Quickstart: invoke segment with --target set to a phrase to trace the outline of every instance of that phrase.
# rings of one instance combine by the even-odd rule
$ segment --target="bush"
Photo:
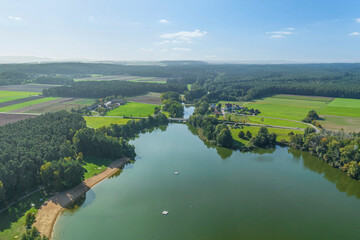
[[[245,137],[245,133],[242,131],[240,131],[238,135],[239,138],[244,139]]]

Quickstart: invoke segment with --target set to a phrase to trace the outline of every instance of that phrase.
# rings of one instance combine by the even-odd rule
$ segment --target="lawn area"
[[[307,113],[311,110],[315,110],[318,112],[323,108],[327,106],[328,102],[321,101],[305,100],[296,99],[282,98],[279,96],[274,97],[268,97],[263,99],[255,100],[251,102],[244,104],[249,108],[259,109],[261,112],[260,116],[265,116],[279,118],[296,120],[300,121],[306,117]]]
[[[244,139],[240,139],[238,136],[238,135],[240,131],[244,131],[245,133],[248,131],[250,131],[253,136],[257,135],[258,131],[259,131],[260,127],[250,126],[245,126],[241,129],[230,129],[233,139],[242,143],[245,144],[249,143],[249,141]],[[291,132],[294,132],[295,134],[299,133],[303,133],[303,131],[290,130],[286,129],[271,128],[267,128],[270,133],[276,133],[277,135],[277,140],[279,143],[282,139],[283,140],[289,141],[290,137],[287,135]]]
[[[0,103],[24,98],[31,96],[36,96],[40,94],[40,93],[33,92],[29,92],[11,91],[0,91]]]
[[[91,117],[85,116],[84,119],[86,120],[87,126],[97,129],[103,126],[109,126],[112,124],[117,124],[122,125],[120,124],[124,124],[133,119],[127,119],[115,117]]]
[[[134,102],[130,102],[123,105],[122,105],[106,113],[107,116],[122,116],[131,117],[129,116],[136,117],[146,117],[149,115],[153,115],[154,113],[155,107],[157,107],[157,105],[141,103]]]
[[[0,112],[7,112],[18,109],[30,106],[41,103],[46,102],[57,99],[59,98],[51,97],[45,97],[47,98],[42,98],[34,100],[21,103],[12,105],[6,107],[0,108]]]
[[[352,99],[336,98],[335,100],[330,103],[324,108],[319,112],[319,114],[324,115],[343,116],[348,117],[360,117],[360,99]]]
[[[252,123],[269,125],[278,126],[291,127],[298,128],[302,128],[304,129],[308,127],[308,125],[304,123],[290,121],[286,120],[278,119],[267,118],[263,118],[259,116],[243,116],[234,114],[226,114],[227,118],[230,115],[230,117],[232,121],[236,121],[248,123]],[[220,116],[219,118],[220,120],[224,117]]]
[[[84,159],[84,164],[83,166],[86,170],[85,176],[84,174],[85,179],[87,179],[95,175],[100,173],[106,169],[114,160],[103,158],[93,157],[89,157]]]
[[[191,90],[191,88],[192,84],[187,84],[187,88],[190,92]]]

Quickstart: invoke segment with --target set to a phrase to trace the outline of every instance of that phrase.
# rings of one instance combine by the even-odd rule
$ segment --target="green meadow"
[[[341,116],[350,117],[360,117],[360,99],[352,99],[336,98],[323,109],[319,112],[320,114],[325,115]]]
[[[57,99],[59,98],[53,97],[45,97],[47,98],[42,98],[34,100],[21,103],[12,105],[6,107],[0,108],[0,112],[7,112],[18,109],[34,105],[41,103],[46,102]]]
[[[243,126],[243,128],[239,129],[230,129],[232,136],[234,140],[239,142],[245,144],[249,143],[249,140],[239,138],[238,135],[240,131],[244,131],[245,134],[248,131],[250,131],[252,135],[253,136],[257,135],[258,131],[259,131],[260,127],[250,126]],[[303,133],[303,131],[291,130],[287,129],[269,128],[268,127],[268,131],[271,133],[276,133],[277,135],[277,141],[279,142],[282,140],[289,141],[290,137],[288,134],[291,132],[292,132],[295,134],[299,133]]]
[[[153,115],[154,113],[155,107],[157,107],[157,105],[142,103],[133,102],[129,102],[124,105],[122,105],[106,113],[107,116],[117,116],[136,117],[146,117],[149,115]]]
[[[41,93],[30,92],[12,91],[0,91],[0,103],[24,98],[32,96],[36,96],[40,94]]]
[[[86,120],[87,126],[97,129],[103,126],[109,126],[112,124],[117,124],[122,125],[120,124],[124,124],[133,119],[127,119],[116,117],[91,117],[85,116],[84,119]]]
[[[106,169],[111,163],[114,160],[104,158],[94,157],[88,157],[83,160],[84,164],[83,166],[86,170],[85,175],[84,173],[84,178],[87,179],[95,175],[100,173]]]
[[[249,108],[259,109],[261,112],[260,116],[265,116],[279,118],[296,120],[300,121],[306,117],[307,113],[311,110],[315,110],[318,112],[329,103],[322,101],[317,101],[300,99],[296,99],[282,98],[277,96],[275,97],[269,97],[262,99],[257,100],[244,104]]]

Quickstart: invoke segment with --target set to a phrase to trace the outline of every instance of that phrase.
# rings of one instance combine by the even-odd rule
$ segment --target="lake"
[[[202,240],[225,239],[229,240],[248,239],[315,239],[356,239],[360,234],[360,230],[357,226],[360,210],[360,183],[348,177],[343,173],[307,153],[284,147],[247,153],[209,146],[199,139],[186,124],[170,124],[166,130],[157,129],[150,133],[146,133],[131,141],[138,155],[136,162],[126,166],[121,173],[102,182],[89,191],[79,206],[64,212],[59,218],[55,226],[54,240],[88,240],[109,239],[142,240],[156,239],[161,240],[182,240],[187,239]],[[170,211],[167,216],[162,215],[163,210]],[[180,175],[173,175],[176,170]]]

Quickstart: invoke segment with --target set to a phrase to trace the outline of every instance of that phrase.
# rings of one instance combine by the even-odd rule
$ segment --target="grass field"
[[[18,109],[30,106],[41,103],[57,99],[59,98],[51,97],[45,97],[47,98],[43,98],[35,100],[25,102],[8,106],[6,107],[0,108],[0,112],[7,112]]]
[[[259,131],[260,127],[250,126],[245,126],[241,129],[230,129],[232,136],[235,141],[238,141],[244,144],[246,144],[250,141],[244,139],[240,139],[238,136],[238,135],[240,131],[244,131],[245,133],[248,131],[250,131],[253,136],[257,135],[258,131]],[[299,133],[303,133],[303,131],[290,130],[286,129],[268,128],[268,131],[271,133],[276,133],[277,135],[277,141],[279,141],[284,140],[289,141],[290,137],[287,135],[291,132],[294,132],[295,134]]]
[[[115,117],[89,117],[85,116],[84,119],[85,119],[88,126],[95,129],[99,128],[103,126],[108,126],[112,124],[117,124],[122,125],[120,124],[124,124],[133,119],[127,119]]]
[[[106,169],[113,161],[114,160],[109,159],[94,157],[88,157],[83,160],[84,164],[83,166],[86,170],[85,176],[84,174],[85,179],[87,179],[95,175],[100,173]]]
[[[44,191],[39,191],[22,200],[9,208],[9,209],[5,211],[0,214],[0,240],[15,239],[21,239],[22,234],[26,232],[25,221],[25,217],[28,212],[36,213],[42,204],[47,200],[48,196]],[[36,205],[33,207],[30,205],[32,204]]]
[[[330,102],[334,100],[334,98],[328,97],[324,97],[310,96],[292,95],[284,94],[281,94],[272,96],[274,98],[288,99],[299,100],[313,101]]]
[[[327,116],[326,115],[325,120],[319,120],[320,124],[326,129],[333,130],[338,130],[342,129],[347,132],[351,132],[355,131],[356,132],[360,132],[360,118],[358,117],[347,117],[331,116]]]
[[[31,96],[36,96],[40,94],[41,93],[29,92],[11,91],[0,91],[0,103],[24,98]]]
[[[310,100],[304,100],[304,96],[300,96],[297,100],[294,95],[294,98],[290,99],[285,95],[285,98],[281,98],[281,95],[278,95],[274,97],[269,97],[253,101],[254,102],[245,103],[248,108],[260,109],[261,113],[260,116],[266,116],[278,118],[297,120],[300,121],[306,117],[307,113],[311,110],[316,110],[318,113],[323,107],[324,109],[327,105],[329,103],[321,100],[319,101],[314,101],[312,97],[309,97]]]
[[[324,108],[319,112],[319,114],[324,115],[342,116],[349,117],[360,117],[360,99],[352,99],[336,98]]]
[[[69,111],[72,109],[78,109],[83,107],[92,105],[95,101],[94,99],[76,99],[72,100],[68,98],[62,98],[58,100],[60,101],[54,102],[50,102],[47,104],[43,105],[43,104],[35,106],[30,110],[25,111],[25,112],[30,113],[39,113],[54,112],[62,110],[66,110]]]
[[[110,116],[125,116],[130,117],[128,116],[137,117],[147,117],[148,115],[152,115],[154,114],[154,110],[157,105],[141,103],[131,102],[124,104],[110,111],[105,115]]]
[[[298,122],[294,122],[290,120],[275,119],[258,116],[244,116],[233,114],[227,114],[226,117],[230,116],[231,120],[234,121],[249,123],[261,124],[277,126],[300,128],[306,129],[308,126],[307,124]],[[219,119],[221,120],[224,118],[221,116],[219,116]]]

